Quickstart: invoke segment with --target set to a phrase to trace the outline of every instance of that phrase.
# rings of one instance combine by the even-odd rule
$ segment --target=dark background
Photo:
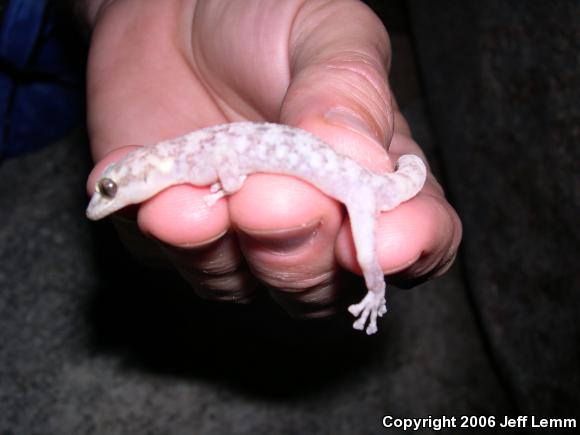
[[[382,416],[412,417],[478,415],[580,418],[579,164],[580,118],[580,1],[428,1],[412,0],[367,2],[381,15],[391,35],[394,54],[391,82],[402,108],[462,218],[465,232],[460,256],[448,275],[412,290],[391,290],[390,311],[376,336],[368,338],[348,330],[348,317],[316,322],[293,322],[264,298],[246,308],[200,303],[173,277],[147,270],[127,259],[108,223],[91,224],[84,217],[84,180],[90,168],[85,136],[81,130],[42,150],[0,163],[0,434],[363,434],[398,433],[381,427]]]

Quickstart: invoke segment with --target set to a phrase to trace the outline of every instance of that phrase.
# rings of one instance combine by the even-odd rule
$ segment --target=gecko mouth
[[[111,199],[106,197],[98,192],[93,195],[90,201],[86,211],[86,216],[91,220],[98,220],[103,218],[109,214],[117,210],[115,201],[111,201]]]

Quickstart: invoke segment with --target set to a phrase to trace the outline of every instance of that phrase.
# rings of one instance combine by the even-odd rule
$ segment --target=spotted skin
[[[255,173],[273,173],[294,176],[311,184],[329,196],[344,204],[349,215],[358,262],[363,273],[368,292],[360,302],[349,307],[349,311],[357,318],[352,327],[370,334],[377,332],[377,319],[386,312],[384,277],[378,261],[375,231],[379,212],[390,210],[415,196],[423,187],[426,177],[426,167],[422,160],[413,154],[400,156],[395,172],[381,174],[370,171],[346,156],[336,152],[327,144],[307,131],[284,125],[265,123],[240,122],[209,127],[152,146],[139,148],[105,169],[97,183],[87,211],[88,219],[98,220],[128,205],[141,203],[172,185],[186,184],[211,187],[204,201],[210,206],[223,197],[238,190],[248,175]]]

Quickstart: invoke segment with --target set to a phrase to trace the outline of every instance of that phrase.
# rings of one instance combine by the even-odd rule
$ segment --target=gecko
[[[198,186],[210,186],[210,193],[203,198],[209,207],[227,195],[232,194],[241,188],[247,176],[253,173],[271,173],[288,175],[304,180],[344,205],[348,214],[358,263],[362,271],[368,292],[360,302],[349,306],[348,310],[356,319],[353,324],[354,329],[365,330],[369,336],[377,331],[377,318],[386,314],[385,281],[378,259],[375,233],[380,212],[391,210],[415,196],[423,187],[426,177],[427,167],[420,157],[410,154],[400,156],[394,172],[378,173],[368,170],[352,159],[335,151],[332,147],[311,133],[298,128],[274,123],[236,122],[203,128],[180,137],[137,149],[106,168],[96,183],[86,214],[91,221],[101,219],[128,205],[141,203],[172,185],[187,184]]]

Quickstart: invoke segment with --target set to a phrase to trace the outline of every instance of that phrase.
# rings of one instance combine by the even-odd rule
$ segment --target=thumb
[[[291,35],[290,44],[291,81],[281,110],[280,121],[286,124],[299,126],[312,132],[328,142],[338,151],[352,158],[369,169],[379,171],[392,170],[392,165],[385,152],[393,134],[394,115],[392,98],[387,79],[390,56],[390,46],[387,33],[379,19],[363,3],[338,1],[325,3],[322,7],[315,8],[317,2],[307,2],[297,15]]]

